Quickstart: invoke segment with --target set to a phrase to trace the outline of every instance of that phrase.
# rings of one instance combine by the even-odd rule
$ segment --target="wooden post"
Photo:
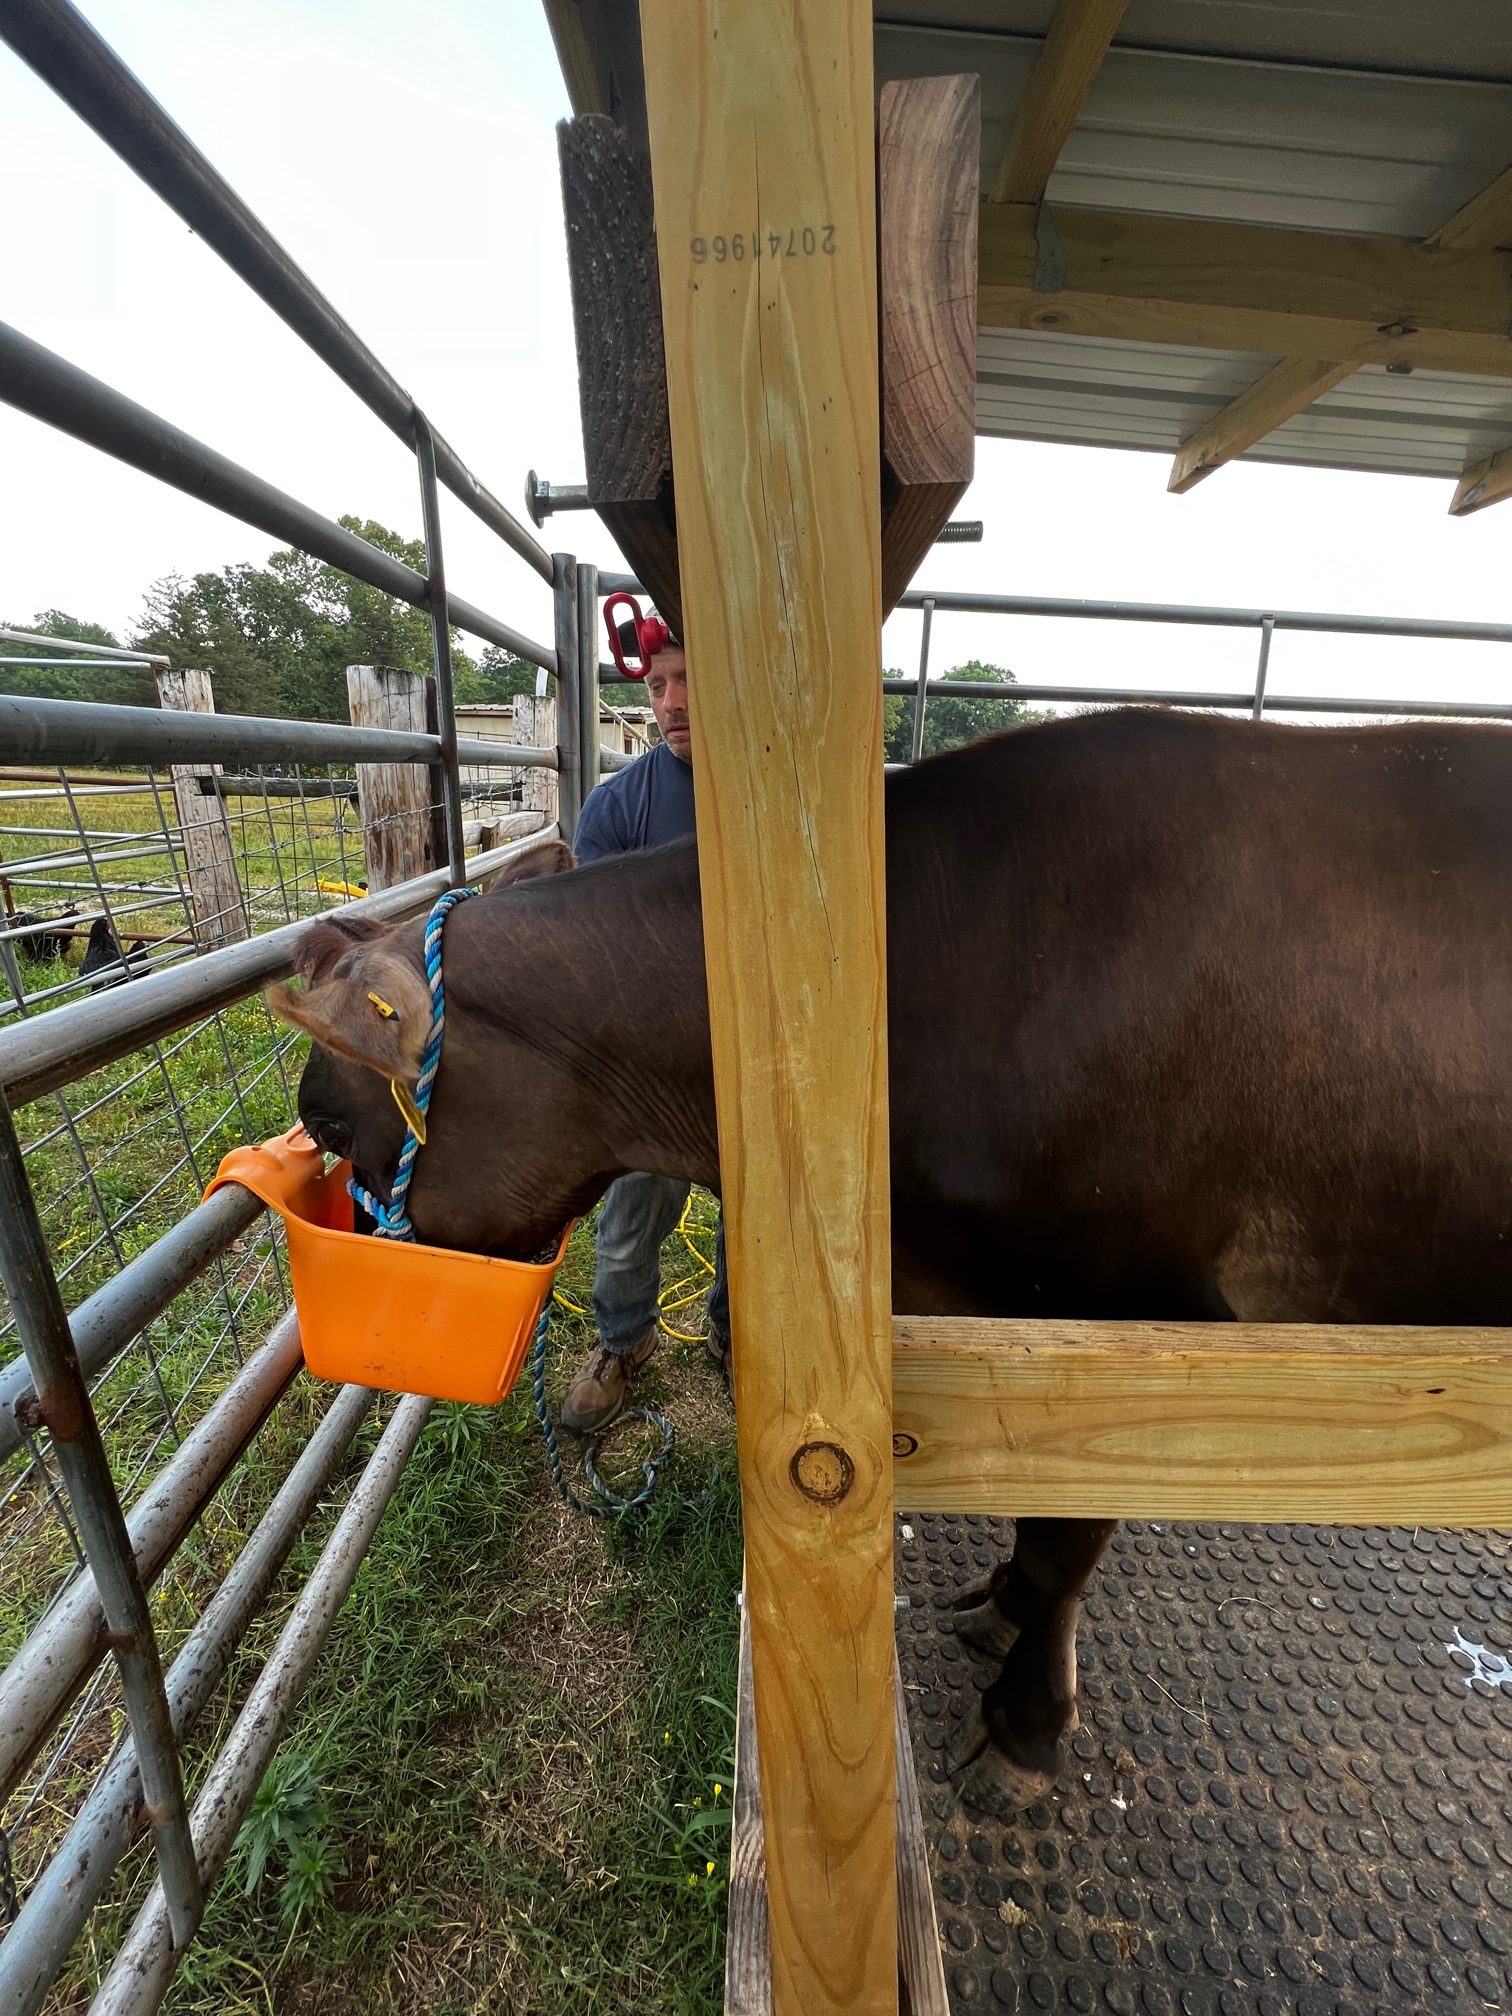
[[[897,2009],[885,925],[881,749],[878,363],[871,8],[861,0],[643,0],[642,14],[685,627],[691,678],[703,910],[731,1285],[748,1594],[765,1818],[776,2016],[872,2016]]]
[[[437,849],[430,768],[421,764],[385,763],[357,765],[359,804],[369,891],[385,889],[445,864],[444,848]],[[423,733],[435,731],[428,712],[426,675],[382,667],[355,665],[347,668],[350,719],[354,725]]]
[[[209,950],[250,937],[250,927],[222,797],[218,791],[203,792],[199,779],[220,777],[220,764],[171,765],[171,776],[186,860],[195,944],[198,950]],[[215,712],[211,676],[203,669],[171,670],[159,667],[154,672],[159,704],[164,710]]]
[[[554,699],[549,696],[520,696],[514,703],[514,741],[523,746],[555,749],[557,742],[556,705]],[[558,820],[557,772],[549,769],[527,769],[521,773],[521,808],[544,813],[549,824]]]

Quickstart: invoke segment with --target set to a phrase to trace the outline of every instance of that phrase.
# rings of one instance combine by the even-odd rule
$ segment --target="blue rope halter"
[[[445,994],[442,970],[442,938],[446,916],[456,904],[479,893],[474,888],[466,887],[444,891],[433,905],[427,919],[424,942],[424,958],[432,1005],[432,1022],[413,1098],[423,1124],[426,1117],[441,1055],[445,1018]],[[374,1220],[374,1236],[413,1242],[416,1236],[407,1209],[407,1195],[421,1143],[412,1126],[408,1126],[387,1205],[351,1176],[346,1187],[354,1202]]]
[[[621,1496],[605,1483],[593,1462],[604,1436],[596,1436],[583,1454],[584,1477],[603,1502],[597,1505],[579,1498],[567,1483],[545,1393],[546,1339],[552,1305],[549,1295],[537,1325],[532,1351],[532,1400],[556,1488],[565,1502],[578,1511],[600,1517],[617,1515],[643,1506],[651,1495],[658,1469],[673,1447],[672,1425],[654,1408],[626,1409],[610,1427],[637,1419],[660,1431],[660,1447],[642,1462],[643,1488],[631,1497]],[[433,905],[426,921],[424,959],[432,1006],[432,1023],[412,1100],[424,1123],[441,1057],[445,1020],[445,993],[442,966],[442,941],[446,916],[455,905],[479,892],[466,887],[445,891]],[[374,1236],[415,1242],[415,1231],[407,1209],[407,1195],[421,1143],[412,1126],[408,1126],[387,1205],[351,1175],[346,1186],[352,1198],[374,1221]]]

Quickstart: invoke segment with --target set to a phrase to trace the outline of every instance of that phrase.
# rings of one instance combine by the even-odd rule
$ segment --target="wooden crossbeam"
[[[1478,249],[1444,251],[1404,239],[1346,236],[1217,221],[1007,204],[984,206],[980,224],[979,322],[985,328],[1054,328],[1068,333],[1362,364],[1402,361],[1430,369],[1512,377],[1512,267],[1502,253]]]
[[[1512,1330],[1305,1325],[1067,1323],[898,1317],[894,1323],[893,1427],[897,1502],[915,1510],[1022,1515],[1493,1525],[1512,1524]]]
[[[1353,374],[1355,365],[1305,359],[1284,359],[1186,438],[1176,453],[1167,486],[1171,493],[1185,493],[1217,468],[1235,458],[1324,393]]]
[[[1182,494],[1218,467],[1230,461],[1349,376],[1357,368],[1353,363],[1286,357],[1184,441],[1174,458],[1168,489]],[[1429,249],[1494,248],[1512,240],[1512,171],[1511,167],[1456,212],[1423,243]],[[1489,466],[1481,462],[1466,470],[1450,508],[1456,515],[1494,501],[1508,492],[1488,482]],[[1461,503],[1461,495],[1474,496],[1474,503]]]
[[[1128,5],[1128,0],[1059,0],[1011,130],[1003,158],[989,190],[989,202],[1039,204],[1063,147],[1081,110]]]
[[[764,1809],[776,2016],[892,2016],[897,1991],[893,1744],[877,1739],[892,1717],[892,1556],[888,1108],[880,651],[880,453],[872,14],[866,0],[643,0],[642,15],[686,643],[692,672],[701,887],[729,1262],[748,1595]]]
[[[1466,467],[1458,482],[1449,507],[1451,515],[1466,515],[1512,496],[1512,444]]]

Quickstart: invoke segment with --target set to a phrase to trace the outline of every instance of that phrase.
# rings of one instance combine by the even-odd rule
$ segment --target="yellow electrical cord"
[[[689,1228],[689,1220],[693,1205],[693,1197],[690,1191],[676,1230],[688,1252],[698,1264],[699,1272],[689,1274],[662,1291],[658,1299],[660,1326],[666,1334],[680,1341],[702,1343],[702,1336],[683,1332],[673,1327],[666,1319],[669,1313],[701,1299],[703,1292],[702,1275],[713,1275],[716,1270],[714,1264],[695,1243]],[[590,1312],[571,1301],[558,1289],[553,1297],[558,1306],[581,1318],[588,1318]]]

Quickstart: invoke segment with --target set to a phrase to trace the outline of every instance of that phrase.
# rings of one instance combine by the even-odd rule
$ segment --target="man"
[[[656,1349],[661,1242],[678,1226],[689,1188],[673,1179],[631,1173],[611,1185],[601,1207],[597,1233],[593,1307],[600,1345],[575,1376],[562,1408],[561,1425],[584,1436],[602,1431],[624,1408],[631,1383]],[[668,637],[647,661],[646,694],[663,740],[630,766],[605,778],[586,798],[573,844],[580,861],[663,844],[694,832],[694,797],[686,661],[681,645]],[[708,1298],[709,1330],[706,1348],[728,1377],[730,1360],[728,1295],[722,1223],[716,1245],[715,1277]],[[634,627],[627,623],[619,633],[623,650],[639,657],[640,646]]]

